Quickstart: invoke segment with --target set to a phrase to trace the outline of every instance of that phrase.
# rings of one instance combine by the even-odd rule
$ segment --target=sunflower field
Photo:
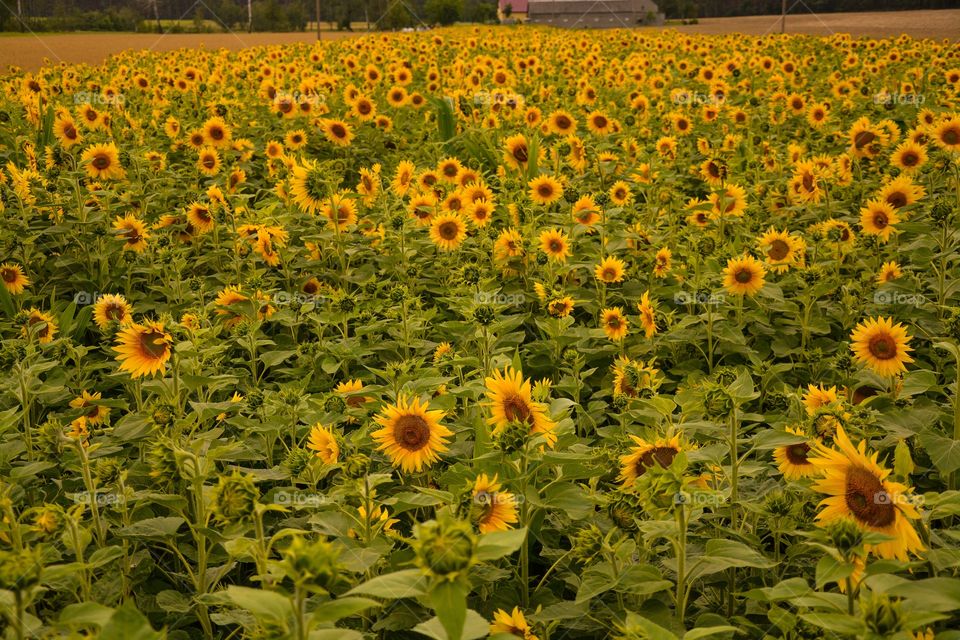
[[[0,613],[3,638],[364,640],[368,639],[960,639],[960,47],[955,43],[899,38],[698,36],[666,31],[579,31],[465,26],[423,33],[368,35],[341,41],[237,50],[127,51],[97,66],[63,64],[0,76]]]

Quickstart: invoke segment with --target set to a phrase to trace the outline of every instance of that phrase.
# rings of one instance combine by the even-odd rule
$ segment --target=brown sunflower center
[[[552,253],[558,253],[562,251],[563,247],[562,243],[556,239],[552,239],[549,243],[549,248]]]
[[[394,438],[399,445],[405,449],[411,451],[417,451],[423,448],[429,444],[431,433],[430,428],[426,421],[419,415],[403,415],[396,420],[393,431]]]
[[[518,145],[513,151],[513,156],[518,162],[523,163],[528,160],[528,150],[526,145]]]
[[[899,208],[905,206],[907,203],[907,197],[905,193],[901,192],[894,192],[887,196],[886,201],[895,208]]]
[[[735,272],[734,277],[735,281],[741,284],[746,284],[751,282],[753,278],[753,274],[751,270],[747,268],[741,268]]]
[[[862,131],[857,133],[854,137],[854,141],[855,147],[859,150],[871,143],[876,137],[875,133],[868,131]]]
[[[771,260],[783,260],[789,255],[790,247],[787,242],[779,238],[772,240],[769,246],[768,255]]]
[[[553,187],[548,183],[543,183],[538,186],[537,189],[538,194],[543,198],[550,198],[553,194]]]
[[[874,473],[862,467],[851,467],[846,473],[846,488],[845,499],[846,505],[858,522],[864,523],[870,526],[880,528],[890,526],[895,520],[896,508],[881,482]]]
[[[605,128],[608,123],[606,117],[602,116],[594,116],[594,126],[599,129]],[[685,121],[680,121],[681,125],[681,129],[685,127]]]
[[[809,192],[815,189],[814,176],[808,172],[803,174],[802,180],[802,184],[804,189]]]
[[[904,153],[901,159],[902,164],[907,167],[912,167],[918,164],[919,160],[919,156],[915,152],[909,151]]]
[[[331,126],[330,130],[333,136],[337,138],[342,138],[346,137],[346,130],[341,124],[335,124]]]
[[[602,270],[602,279],[606,281],[611,281],[617,278],[617,273],[615,269],[610,267],[608,267]]]
[[[219,127],[214,126],[210,128],[208,133],[211,139],[221,141],[224,137],[224,130]]]
[[[888,218],[885,212],[881,211],[876,211],[873,215],[873,224],[878,228],[882,229],[886,227],[889,223]]]
[[[455,239],[459,232],[459,227],[455,221],[448,221],[439,225],[438,230],[440,237],[447,241],[451,241]]]
[[[708,174],[713,178],[717,179],[720,178],[720,171],[718,166],[715,162],[710,162],[707,167]]]
[[[664,468],[669,467],[678,453],[677,449],[671,446],[657,446],[643,454],[637,461],[636,468],[637,476],[645,474],[646,469],[652,467],[655,463]]]
[[[532,424],[533,420],[532,411],[528,403],[521,397],[517,395],[510,395],[502,401],[502,404],[505,417],[510,421],[517,421]]]
[[[960,143],[960,129],[956,128],[949,128],[942,133],[941,138],[942,142],[949,145],[955,145]]]
[[[216,159],[212,155],[208,155],[203,158],[202,163],[204,167],[208,169],[212,169],[216,164]]]
[[[0,276],[5,282],[12,283],[16,281],[18,276],[16,270],[9,268],[0,269]]]
[[[797,465],[805,465],[809,464],[807,454],[810,450],[810,446],[806,443],[795,443],[797,444],[788,445],[785,451],[787,460],[792,464]]]
[[[869,340],[868,349],[871,355],[878,360],[888,360],[896,357],[897,353],[897,344],[893,337],[886,333],[881,333],[874,336]]]
[[[77,130],[73,125],[68,123],[64,127],[63,131],[63,135],[67,138],[72,140],[77,138]]]
[[[123,306],[117,303],[109,303],[105,308],[104,313],[107,319],[120,321],[125,315],[125,310]]]
[[[570,127],[571,123],[570,119],[565,116],[558,116],[555,120],[555,124],[558,129],[564,130]]]
[[[156,360],[161,358],[167,354],[168,350],[168,346],[164,334],[158,331],[150,329],[141,334],[140,339],[140,344],[141,350],[145,357]]]
[[[94,156],[92,163],[93,167],[101,171],[105,170],[111,166],[111,160],[109,156],[101,153]]]

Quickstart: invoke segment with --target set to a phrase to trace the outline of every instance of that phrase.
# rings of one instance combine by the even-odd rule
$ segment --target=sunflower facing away
[[[518,522],[517,510],[515,497],[512,493],[501,490],[501,486],[496,475],[491,479],[485,474],[480,474],[475,480],[472,490],[472,495],[474,507],[473,519],[481,533],[487,533],[493,531],[502,531],[510,529]]]
[[[439,454],[447,451],[447,437],[452,435],[451,431],[439,423],[446,413],[438,410],[429,410],[428,403],[421,404],[419,398],[408,399],[402,396],[396,404],[389,404],[374,420],[383,428],[372,433],[371,437],[379,444],[378,450],[385,451],[390,458],[393,465],[401,467],[404,472],[417,472],[439,460]]]
[[[820,525],[825,526],[842,519],[850,519],[863,529],[887,535],[894,539],[865,546],[866,551],[882,558],[907,561],[910,553],[917,554],[925,549],[910,521],[921,517],[911,500],[910,490],[903,484],[887,480],[891,472],[877,463],[878,453],[867,454],[865,440],[855,448],[841,426],[837,430],[834,441],[839,450],[819,444],[815,448],[815,456],[809,459],[825,476],[814,484],[814,489],[829,496],[820,503],[823,509],[816,518]]]
[[[307,448],[316,452],[316,456],[320,458],[325,464],[334,464],[339,460],[340,448],[336,436],[332,429],[317,422],[311,429],[308,441]]]
[[[640,321],[645,333],[646,338],[652,338],[657,332],[657,328],[655,316],[656,312],[657,304],[656,300],[651,300],[648,289],[642,294],[640,302],[638,302],[637,307],[640,314]]]
[[[530,381],[524,379],[522,373],[508,367],[503,372],[496,370],[485,380],[491,416],[487,421],[493,428],[494,435],[498,434],[513,421],[525,423],[529,426],[530,434],[543,434],[548,445],[552,447],[557,438],[553,431],[556,424],[548,417],[546,406],[532,400],[532,389]]]
[[[133,378],[151,375],[163,370],[172,353],[172,336],[165,331],[163,323],[159,322],[148,322],[144,324],[133,324],[126,327],[116,334],[117,343],[113,350],[118,352],[116,358],[120,363],[120,370],[129,372]]]
[[[913,350],[908,345],[911,338],[902,324],[898,323],[894,324],[892,318],[878,317],[859,323],[851,335],[852,342],[851,347],[857,361],[863,363],[880,376],[893,376],[907,370],[905,365],[914,361],[908,352]]]

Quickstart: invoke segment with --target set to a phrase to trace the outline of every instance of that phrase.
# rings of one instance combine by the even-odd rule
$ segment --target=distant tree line
[[[191,0],[20,0],[6,0],[0,7],[0,31],[70,31],[83,30],[106,31],[217,31],[221,30],[302,31],[315,26],[316,0],[249,0],[206,0],[203,4]],[[496,20],[497,0],[320,0],[320,17],[324,28],[349,30],[357,23],[371,24],[371,28],[387,30],[459,22],[491,22]]]
[[[656,0],[661,12],[665,13],[668,18],[675,19],[705,17],[720,17],[777,14],[781,13],[781,0]],[[794,14],[811,12],[818,13],[872,11],[960,8],[960,0],[803,0],[802,4],[794,0],[787,0],[787,8]]]
[[[315,21],[316,0],[249,0],[225,0],[207,0],[203,3],[186,0],[5,0],[0,7],[0,31],[32,30],[37,31],[109,30],[114,31],[205,31],[218,30],[303,31]],[[387,30],[457,22],[490,22],[496,20],[497,0],[321,0],[321,20],[325,28],[350,29],[357,23],[369,23],[371,28]],[[658,0],[659,9],[672,19],[772,14],[780,14],[782,0]],[[786,0],[793,13],[855,11],[960,8],[960,0],[805,0],[801,5],[795,0]]]

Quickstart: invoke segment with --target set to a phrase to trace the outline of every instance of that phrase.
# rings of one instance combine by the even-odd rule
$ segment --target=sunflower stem
[[[681,502],[677,507],[675,512],[679,535],[676,544],[677,578],[676,589],[676,612],[678,624],[681,628],[685,628],[684,624],[686,604],[686,565],[687,525],[686,520],[685,505]]]

